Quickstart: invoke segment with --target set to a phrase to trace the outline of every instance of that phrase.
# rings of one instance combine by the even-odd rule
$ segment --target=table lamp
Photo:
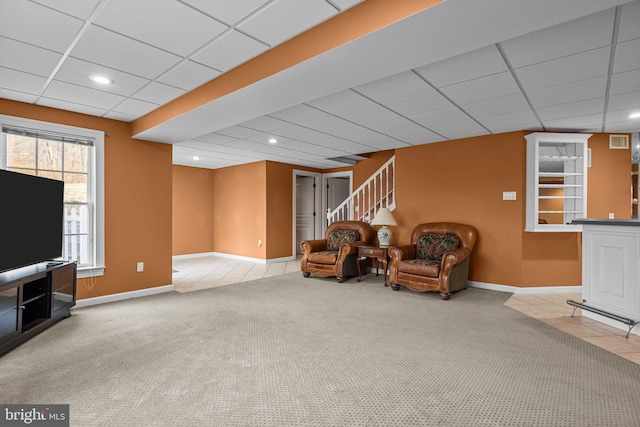
[[[392,234],[391,230],[386,225],[398,225],[388,208],[380,208],[371,222],[371,225],[382,225],[377,234],[378,240],[381,247],[385,247],[390,245]]]

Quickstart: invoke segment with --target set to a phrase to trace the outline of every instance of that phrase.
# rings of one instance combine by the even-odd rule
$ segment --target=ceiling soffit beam
[[[134,136],[173,118],[279,72],[313,57],[399,21],[440,3],[445,0],[395,0],[391,2],[383,0],[367,0],[244,63],[222,75],[136,120],[132,124],[132,135]]]

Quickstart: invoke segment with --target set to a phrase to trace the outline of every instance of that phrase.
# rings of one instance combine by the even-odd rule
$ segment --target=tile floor
[[[626,330],[618,329],[582,316],[580,308],[576,310],[574,317],[570,317],[574,308],[565,303],[569,299],[580,301],[582,296],[578,293],[550,293],[546,294],[514,294],[504,305],[539,320],[636,363],[640,364],[640,336],[632,334],[625,338]],[[299,260],[266,264],[259,264],[255,262],[211,255],[174,259],[173,264],[174,273],[173,278],[174,289],[178,292],[187,292],[258,279],[287,273],[300,271],[300,264]],[[640,330],[640,324],[633,329],[637,334]]]

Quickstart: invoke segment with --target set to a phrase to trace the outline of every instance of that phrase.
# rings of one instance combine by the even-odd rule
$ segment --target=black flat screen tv
[[[0,272],[38,263],[57,258],[62,255],[63,235],[63,216],[64,182],[0,169],[0,244],[2,249],[0,253]]]

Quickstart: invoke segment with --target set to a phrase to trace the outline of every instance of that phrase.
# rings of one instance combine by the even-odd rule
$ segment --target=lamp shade
[[[398,225],[388,208],[380,208],[371,222],[371,225]]]

